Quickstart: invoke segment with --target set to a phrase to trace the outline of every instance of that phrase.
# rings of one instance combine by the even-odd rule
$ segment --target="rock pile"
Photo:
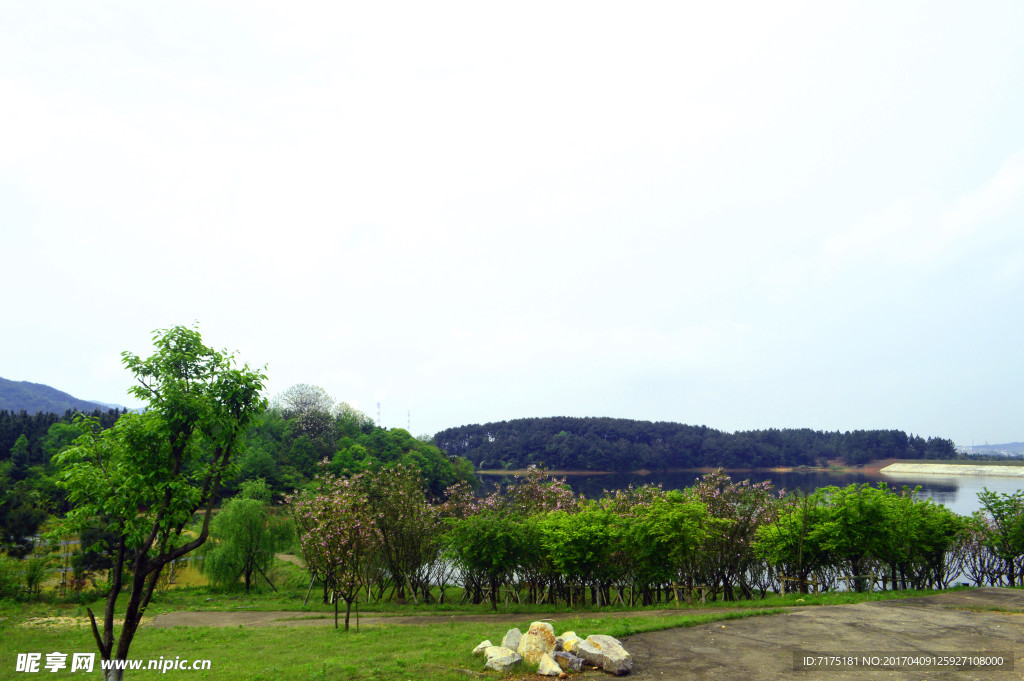
[[[539,665],[537,673],[548,676],[559,676],[568,671],[581,671],[584,663],[616,675],[626,675],[632,671],[632,658],[617,639],[610,636],[595,634],[581,640],[573,631],[568,631],[557,637],[551,624],[544,622],[533,622],[525,635],[517,628],[510,629],[505,635],[500,646],[494,646],[489,639],[484,641],[473,650],[474,655],[483,655],[486,659],[485,668],[500,671],[511,669],[525,659],[529,663]]]

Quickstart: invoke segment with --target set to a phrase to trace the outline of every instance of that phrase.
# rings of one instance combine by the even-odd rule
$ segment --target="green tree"
[[[25,434],[21,434],[10,450],[10,459],[13,465],[13,469],[10,474],[13,479],[23,479],[27,474],[27,470],[31,463],[30,449],[28,439]]]
[[[479,512],[464,518],[451,521],[448,537],[448,546],[451,558],[457,561],[466,573],[482,575],[489,583],[492,609],[497,610],[498,588],[515,570],[524,551],[523,541],[524,533],[522,520],[499,509],[484,509]],[[478,604],[480,595],[479,590],[474,595],[474,602]]]
[[[681,579],[693,587],[691,568],[709,537],[720,533],[727,525],[727,521],[709,516],[707,507],[693,496],[676,490],[638,502],[630,511],[624,530],[628,555],[635,561],[634,573],[648,602],[650,598],[649,589],[651,585],[674,583]]]
[[[874,562],[883,552],[883,530],[887,525],[891,516],[888,489],[874,488],[866,484],[852,484],[844,488],[830,487],[822,489],[828,500],[828,514],[820,528],[823,538],[822,545],[852,581],[852,587],[858,592],[870,589],[871,583],[861,577],[874,566]]]
[[[1024,554],[1024,491],[1018,491],[1011,494],[994,492],[986,488],[978,496],[986,513],[991,520],[990,530],[985,543],[1003,562],[1010,586],[1015,585],[1018,577],[1016,565],[1020,556]],[[1024,574],[1018,576],[1024,581]]]
[[[240,577],[244,579],[245,589],[248,593],[257,572],[276,590],[266,573],[277,551],[286,547],[291,541],[293,536],[291,524],[287,519],[272,515],[268,506],[270,491],[261,479],[257,484],[245,483],[240,496],[227,501],[211,523],[209,549],[205,554],[200,570],[216,584],[226,586],[237,584]]]
[[[9,487],[0,499],[0,540],[10,556],[21,557],[31,552],[34,546],[33,537],[47,517],[40,496],[29,480],[22,480]]]
[[[807,593],[808,580],[814,572],[828,565],[831,555],[825,548],[822,526],[829,515],[823,493],[817,490],[809,495],[797,492],[789,494],[780,505],[777,520],[757,528],[754,549],[757,555],[786,576],[799,580],[797,584],[801,593]],[[783,584],[784,589],[790,586]]]
[[[601,606],[605,586],[619,576],[620,563],[611,558],[619,550],[627,527],[622,517],[616,514],[609,508],[593,502],[587,502],[580,505],[576,512],[556,511],[545,514],[537,519],[539,540],[552,566],[572,584],[590,585],[597,606]]]
[[[58,422],[51,425],[42,441],[42,448],[45,455],[46,461],[50,461],[55,456],[62,451],[70,446],[80,433],[79,429],[70,423]]]
[[[58,532],[70,534],[102,517],[117,540],[113,550],[113,576],[101,627],[89,608],[93,634],[103,660],[125,660],[164,566],[202,546],[207,540],[212,512],[220,486],[237,452],[240,437],[267,406],[261,394],[266,376],[246,366],[238,367],[231,355],[203,345],[199,331],[179,326],[154,332],[155,353],[146,359],[125,351],[122,361],[138,382],[129,392],[149,405],[144,413],[124,415],[108,430],[98,430],[95,419],[82,419],[83,432],[73,447],[58,455],[55,462],[64,469],[61,483],[74,507]],[[123,591],[127,591],[123,621],[115,644],[114,610]],[[193,537],[181,535],[199,510],[205,511],[198,533]],[[121,679],[123,672],[116,670],[106,672],[106,679]],[[122,576],[126,567],[131,573],[130,584],[125,584]]]

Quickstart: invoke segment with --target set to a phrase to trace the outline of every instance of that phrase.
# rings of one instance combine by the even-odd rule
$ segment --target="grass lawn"
[[[468,678],[455,669],[483,670],[483,659],[471,655],[472,648],[487,637],[497,643],[512,625],[525,631],[534,617],[513,624],[452,621],[442,625],[380,625],[347,632],[323,626],[223,628],[179,627],[171,629],[141,628],[131,649],[132,659],[210,659],[210,671],[172,670],[165,673],[154,670],[126,671],[126,679],[212,678],[230,680],[319,679],[393,681],[436,679],[443,681]],[[0,624],[4,652],[0,657],[0,672],[6,677],[14,676],[16,653],[48,653],[94,652],[95,646],[89,628],[83,625],[27,626],[9,620]],[[651,630],[700,624],[720,620],[748,617],[780,610],[750,609],[724,609],[718,613],[698,615],[678,615],[624,618],[611,613],[597,617],[552,615],[557,633],[572,629],[581,634],[606,633],[619,637]],[[83,676],[65,669],[53,674],[42,668],[47,677]]]

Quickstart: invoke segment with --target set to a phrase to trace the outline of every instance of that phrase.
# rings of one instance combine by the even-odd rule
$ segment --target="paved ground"
[[[995,681],[1024,679],[1024,591],[1005,589],[979,589],[922,598],[851,605],[810,608],[783,614],[635,635],[623,642],[634,658],[635,679],[746,681],[792,679],[811,681],[898,679],[932,680],[973,679]],[[915,669],[909,666],[899,670],[864,667],[842,670],[796,669],[793,656],[803,657],[804,653],[867,656],[938,654],[1012,656],[1014,669],[955,670],[948,668]],[[996,613],[993,608],[1014,611]]]

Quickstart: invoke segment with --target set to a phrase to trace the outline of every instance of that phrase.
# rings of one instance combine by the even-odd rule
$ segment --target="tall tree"
[[[88,612],[102,660],[125,659],[164,566],[200,547],[208,537],[212,510],[221,483],[237,450],[240,435],[265,409],[264,389],[265,375],[246,366],[238,367],[232,355],[204,346],[199,331],[179,326],[154,332],[155,354],[145,359],[126,351],[122,356],[124,365],[133,373],[137,383],[129,392],[149,405],[144,413],[124,415],[111,429],[99,430],[94,419],[82,419],[83,433],[74,446],[54,459],[64,469],[61,483],[74,507],[66,518],[62,531],[74,532],[103,516],[116,539],[113,548],[113,578],[103,617],[102,630],[90,608]],[[121,591],[128,591],[122,625],[115,645],[114,614]],[[205,511],[196,537],[181,536],[197,511]],[[106,680],[123,678],[122,670],[106,670]],[[132,572],[131,582],[126,585],[121,578],[126,568]]]
[[[311,440],[332,440],[334,433],[334,419],[331,414],[334,403],[333,399],[322,387],[306,384],[296,384],[274,398],[273,405],[287,419],[294,422],[299,434],[308,436]]]

